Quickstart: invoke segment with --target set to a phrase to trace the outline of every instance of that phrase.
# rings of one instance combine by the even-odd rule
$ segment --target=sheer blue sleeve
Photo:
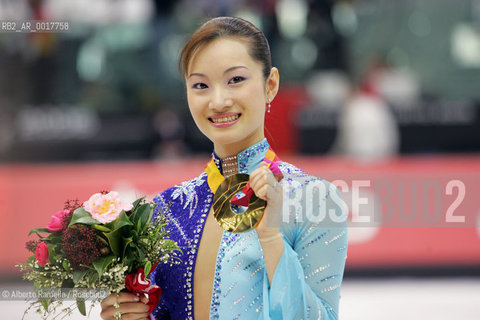
[[[272,283],[268,287],[268,278],[265,274],[264,293],[264,309],[263,318],[278,319],[337,319],[340,294],[340,288],[343,276],[347,250],[347,235],[345,206],[335,186],[323,180],[317,179],[306,179],[302,183],[292,180],[282,184],[287,189],[281,228],[284,238],[285,249],[275,271]]]

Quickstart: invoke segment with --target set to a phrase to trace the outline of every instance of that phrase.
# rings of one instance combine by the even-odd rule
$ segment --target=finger
[[[268,186],[266,193],[266,195],[267,201],[275,199],[280,199],[278,198],[283,197],[283,189],[281,185],[273,175],[274,174],[268,174],[267,177],[267,181],[266,185]]]
[[[149,320],[149,314],[147,313],[130,313],[128,314],[122,314],[121,317],[122,320]],[[106,319],[110,320],[111,319],[115,319],[114,315],[106,317],[104,317],[102,315],[102,319]]]
[[[144,303],[142,302],[130,302],[126,303],[121,303],[119,309],[122,314],[125,313],[139,313],[143,314],[148,312],[150,307]]]
[[[140,298],[140,301],[145,304],[147,304],[149,300],[149,298],[144,295]]]
[[[263,170],[263,169],[259,167],[260,168],[258,168],[254,170],[250,173],[249,181],[251,181],[257,177],[262,174]]]
[[[249,180],[251,185],[253,184],[257,185],[260,183],[267,183],[267,176],[269,173],[269,169],[265,167],[261,167],[263,168],[258,168],[255,170],[256,172],[250,176],[250,180]]]
[[[266,173],[262,172],[260,172],[255,176],[251,177],[249,181],[250,185],[253,189],[257,189],[257,188],[261,187],[261,185],[266,183],[267,181],[266,177]]]
[[[148,320],[149,314],[147,313],[143,313],[137,314],[131,313],[133,314],[122,314],[122,320],[140,320],[144,319]]]
[[[272,172],[271,174],[270,170],[268,175],[267,173],[267,183],[270,185],[274,185],[277,180],[276,179],[273,174]]]
[[[262,184],[258,187],[262,187],[264,185],[269,185],[273,186],[276,180],[271,171],[267,168],[264,168],[265,171],[263,175],[259,181]]]
[[[256,196],[262,198],[262,193],[260,192],[263,187],[267,186],[267,179],[266,174],[264,174],[253,181],[250,185]]]
[[[101,301],[100,305],[102,309],[106,308],[111,305],[112,305],[111,300],[112,302],[112,296],[115,296],[115,294],[113,293],[111,294]],[[114,299],[116,298],[113,298],[113,301],[115,301]]]
[[[143,317],[140,315],[147,315],[148,316],[149,306],[141,302],[129,302],[125,303],[121,303],[118,309],[112,306],[102,309],[101,315],[102,319],[112,319],[118,310],[122,315],[123,320],[129,314],[135,314],[141,316],[136,316],[136,320]]]
[[[265,184],[265,185],[258,189],[256,193],[255,191],[256,196],[261,199],[267,201],[267,191],[268,185]]]
[[[116,292],[111,294],[101,302],[101,306],[102,308],[110,306],[113,306],[116,302],[120,303],[136,301],[139,301],[140,299],[139,297],[131,293],[127,292],[120,292],[117,297]]]
[[[263,161],[262,161],[259,166],[260,167],[258,167],[250,174],[255,174],[255,172],[260,171],[267,170],[265,171],[270,171],[270,170],[267,163]]]

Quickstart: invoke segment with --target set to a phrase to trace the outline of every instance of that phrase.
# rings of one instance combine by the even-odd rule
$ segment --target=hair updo
[[[219,38],[225,37],[238,38],[244,41],[248,44],[248,52],[253,59],[261,63],[264,78],[267,79],[271,70],[271,56],[268,42],[262,31],[255,26],[250,22],[240,18],[234,17],[218,17],[209,20],[201,25],[192,35],[187,43],[184,47],[181,53],[179,63],[179,70],[186,75],[188,71],[189,64],[194,54],[205,45]]]

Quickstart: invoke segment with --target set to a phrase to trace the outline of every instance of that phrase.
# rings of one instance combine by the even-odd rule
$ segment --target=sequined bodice
[[[154,202],[158,204],[156,212],[163,211],[172,222],[171,229],[171,238],[177,241],[182,249],[180,259],[184,264],[172,266],[159,266],[152,275],[153,281],[162,283],[163,293],[170,289],[178,294],[164,295],[164,301],[175,305],[175,313],[184,311],[188,319],[193,319],[193,282],[198,250],[206,220],[211,207],[213,196],[206,181],[207,175],[203,172],[199,177],[169,189],[155,198]],[[269,147],[268,143],[265,139],[260,142],[238,154],[235,159],[238,163],[235,169],[242,173],[249,173],[259,165]],[[213,159],[221,172],[232,165],[223,166],[220,158],[213,152]],[[216,270],[212,297],[213,302],[219,298],[214,285],[218,285],[219,275]],[[220,247],[218,252],[221,258],[223,249]],[[225,244],[225,240],[221,240],[221,244]],[[164,209],[170,207],[168,211]]]

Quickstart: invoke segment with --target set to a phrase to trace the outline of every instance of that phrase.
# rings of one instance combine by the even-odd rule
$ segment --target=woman
[[[221,17],[207,21],[194,33],[182,52],[181,61],[186,82],[188,105],[197,126],[214,144],[213,155],[204,172],[196,178],[166,190],[155,198],[156,212],[163,212],[170,220],[171,237],[182,247],[181,263],[177,265],[159,265],[152,274],[152,281],[161,286],[163,294],[160,303],[151,316],[158,319],[337,319],[339,295],[346,255],[347,241],[344,211],[336,189],[326,181],[309,175],[286,162],[277,162],[285,178],[279,183],[266,163],[278,160],[264,136],[264,118],[279,88],[279,74],[277,69],[271,66],[269,46],[262,32],[250,23],[239,18]],[[250,174],[249,183],[256,196],[266,201],[265,213],[256,228],[243,233],[231,233],[222,229],[215,221],[212,204],[214,193],[218,187],[217,178],[222,179],[237,172]],[[146,307],[131,294],[121,293],[119,297],[109,296],[102,304],[102,318],[112,319],[116,310],[113,304],[118,301],[122,319],[147,319]]]

